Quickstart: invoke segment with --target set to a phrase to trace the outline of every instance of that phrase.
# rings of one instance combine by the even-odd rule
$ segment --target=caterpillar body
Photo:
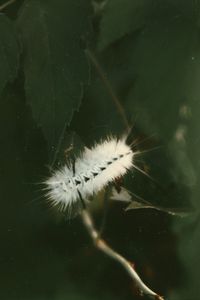
[[[126,144],[126,137],[119,139],[113,137],[105,139],[106,140],[94,145],[91,149],[85,148],[81,155],[75,161],[63,166],[61,169],[55,171],[49,179],[45,182],[47,186],[47,197],[53,206],[58,206],[63,211],[67,210],[70,211],[74,205],[81,202],[82,199],[86,200],[91,196],[102,190],[105,186],[112,182],[117,178],[124,175],[133,165],[133,158],[134,154],[130,146]]]

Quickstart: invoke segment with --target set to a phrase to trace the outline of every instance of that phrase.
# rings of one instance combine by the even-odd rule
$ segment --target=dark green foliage
[[[70,123],[74,111],[79,109],[84,85],[88,82],[89,68],[83,49],[81,47],[81,39],[86,38],[90,30],[89,18],[91,13],[90,8],[89,1],[65,1],[61,0],[57,1],[38,1],[34,0],[25,2],[20,11],[18,16],[17,25],[24,53],[24,58],[25,89],[27,100],[31,106],[35,120],[41,126],[49,145],[49,149],[55,151],[55,147],[59,142],[60,135]]]
[[[147,13],[148,7],[148,1],[144,0],[137,0],[133,1],[127,0],[110,0],[106,5],[102,16],[100,32],[99,43],[99,47],[101,50],[112,43],[126,35],[133,32],[145,25],[145,17]]]
[[[125,113],[127,120],[133,127],[133,139],[137,139],[139,149],[145,152],[136,158],[135,162],[149,177],[135,171],[125,177],[123,185],[133,193],[143,198],[154,206],[178,209],[193,209],[194,213],[185,218],[171,216],[161,212],[146,209],[123,211],[123,204],[110,204],[104,236],[113,246],[135,263],[137,269],[145,282],[170,300],[200,300],[199,277],[200,261],[199,257],[200,163],[200,15],[200,0],[116,0],[100,1],[80,0],[31,0],[17,1],[4,9],[0,16],[0,178],[1,217],[0,234],[1,239],[0,262],[1,273],[0,282],[0,298],[6,300],[21,300],[108,299],[139,300],[126,273],[113,262],[95,250],[78,218],[69,223],[60,215],[47,209],[40,183],[49,175],[47,166],[57,159],[58,165],[68,155],[79,153],[83,145],[89,146],[109,134],[122,135],[127,129],[123,118],[115,102],[117,98]],[[103,195],[93,200],[95,221],[100,225]]]
[[[18,43],[16,34],[15,29],[12,22],[5,16],[4,15],[0,15],[0,94],[6,83],[11,81],[14,80],[17,74],[19,63],[19,45]]]

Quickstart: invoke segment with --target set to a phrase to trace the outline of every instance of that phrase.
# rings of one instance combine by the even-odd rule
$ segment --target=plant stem
[[[99,232],[95,229],[94,224],[92,218],[90,214],[87,210],[83,210],[81,214],[82,221],[94,243],[95,247],[100,250],[105,254],[121,264],[128,273],[135,283],[140,291],[142,295],[147,295],[152,298],[156,300],[164,300],[164,298],[156,293],[152,290],[146,285],[144,283],[139,276],[135,270],[132,263],[130,262],[121,255],[111,248],[103,239],[99,237]]]
[[[10,0],[4,3],[5,4],[0,5],[0,11],[1,11],[7,7],[8,6],[14,3],[16,0]]]
[[[86,53],[92,63],[96,69],[100,77],[106,88],[120,115],[125,126],[128,131],[130,130],[129,122],[128,121],[124,110],[118,98],[114,92],[112,87],[103,70],[96,58],[94,54],[88,49],[87,48]]]

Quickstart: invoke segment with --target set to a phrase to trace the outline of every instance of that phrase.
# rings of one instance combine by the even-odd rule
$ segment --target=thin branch
[[[99,237],[99,232],[95,229],[93,221],[91,216],[87,210],[83,210],[81,214],[82,219],[83,223],[87,230],[94,243],[95,247],[100,250],[105,254],[113,259],[122,265],[129,275],[133,280],[139,289],[141,293],[141,295],[147,295],[153,299],[158,300],[164,300],[164,298],[153,291],[146,285],[144,283],[134,269],[132,263],[130,262],[121,255],[119,254],[108,245],[104,240]]]
[[[17,1],[15,0],[10,0],[4,3],[5,4],[0,5],[0,11],[1,11],[7,7],[8,6],[14,3],[15,2]]]
[[[111,98],[115,105],[118,111],[121,116],[123,122],[125,126],[128,131],[130,130],[129,122],[128,121],[124,110],[118,98],[114,92],[112,87],[105,74],[105,73],[94,55],[88,48],[86,51],[86,53],[87,55],[93,64],[97,71],[104,84],[107,89],[108,93],[110,94]]]

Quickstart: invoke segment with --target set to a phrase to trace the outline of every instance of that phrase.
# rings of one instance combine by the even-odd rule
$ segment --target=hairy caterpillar
[[[70,213],[74,205],[79,204],[85,205],[85,201],[91,196],[97,193],[109,183],[114,181],[117,178],[124,175],[133,165],[133,159],[134,153],[131,148],[126,142],[126,137],[119,139],[111,137],[95,145],[91,149],[85,148],[82,154],[74,161],[69,162],[69,164],[65,165],[60,169],[55,171],[51,177],[46,182],[48,192],[47,193],[48,198],[53,206],[57,206],[62,210],[66,210]]]

